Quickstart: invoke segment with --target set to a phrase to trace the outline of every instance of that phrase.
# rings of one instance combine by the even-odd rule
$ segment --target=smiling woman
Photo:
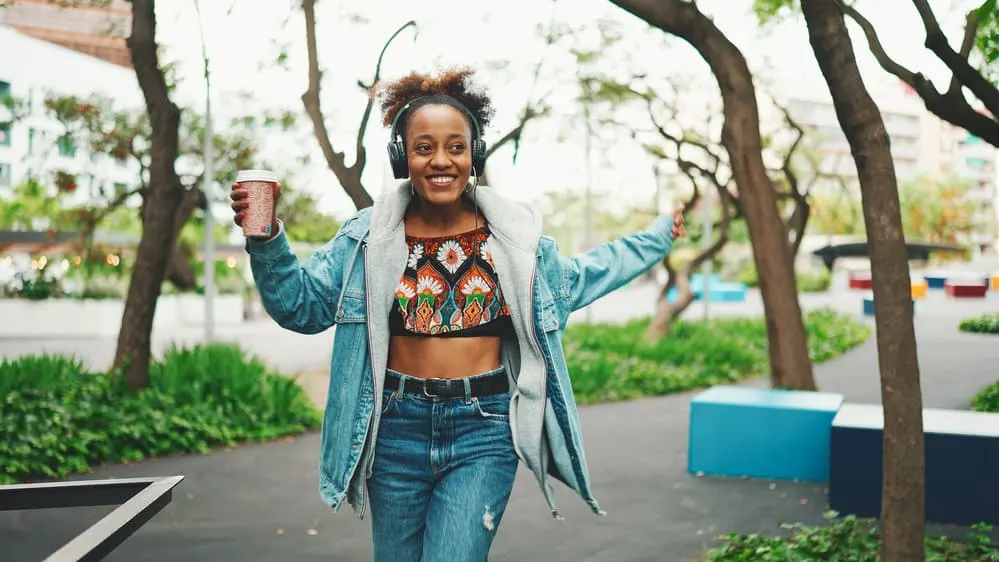
[[[395,178],[405,181],[344,223],[335,238],[303,265],[292,255],[280,220],[274,238],[247,240],[251,264],[264,307],[281,326],[314,334],[336,324],[330,382],[321,443],[320,492],[335,510],[346,500],[362,516],[370,506],[375,562],[485,562],[507,505],[520,461],[534,474],[554,516],[558,516],[548,478],[553,476],[577,492],[597,514],[602,512],[592,493],[561,337],[570,313],[635,279],[664,258],[683,231],[683,211],[659,218],[646,229],[571,258],[561,255],[551,238],[542,237],[542,219],[535,209],[510,201],[477,182],[485,166],[486,144],[481,137],[494,112],[488,95],[471,87],[472,71],[458,68],[433,76],[414,73],[386,85],[381,92],[385,126],[392,127],[388,152]],[[234,191],[234,211],[244,213],[243,195]]]

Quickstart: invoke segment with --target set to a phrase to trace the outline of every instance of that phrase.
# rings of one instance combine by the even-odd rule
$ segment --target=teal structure
[[[747,287],[745,284],[733,282],[724,282],[716,275],[709,276],[710,302],[745,302],[747,293]],[[703,276],[700,274],[693,274],[690,279],[690,284],[694,299],[700,301],[703,297]],[[666,298],[668,302],[675,302],[677,298],[678,294],[676,287],[672,287],[667,293]]]
[[[690,402],[688,469],[690,473],[717,476],[824,482],[828,481],[830,462],[830,438],[832,421],[844,400],[841,394],[754,388],[735,386],[716,386],[701,393]]]

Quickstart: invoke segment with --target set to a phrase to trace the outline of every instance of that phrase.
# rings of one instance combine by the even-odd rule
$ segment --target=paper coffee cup
[[[240,170],[237,174],[235,183],[248,192],[247,200],[249,204],[242,226],[244,236],[252,238],[269,238],[273,236],[272,227],[274,216],[274,188],[277,183],[277,177],[275,173],[267,170]]]

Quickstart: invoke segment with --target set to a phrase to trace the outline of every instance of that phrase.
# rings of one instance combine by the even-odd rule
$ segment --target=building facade
[[[940,119],[927,110],[921,98],[903,84],[894,84],[871,92],[882,114],[889,137],[897,176],[900,181],[912,180],[921,175],[936,176],[952,175],[970,182],[974,186],[969,195],[975,208],[974,220],[978,229],[973,242],[981,252],[996,251],[996,225],[999,220],[999,150],[964,130]],[[858,185],[857,172],[848,143],[839,124],[832,102],[826,98],[798,98],[788,100],[788,110],[796,121],[818,137],[811,145],[817,153],[820,174],[841,179],[849,185]],[[826,182],[831,189],[834,182]]]
[[[60,172],[78,177],[79,196],[84,200],[91,184],[104,183],[134,185],[138,176],[138,167],[135,163],[92,154],[88,147],[77,146],[63,124],[45,109],[45,100],[52,96],[77,96],[84,100],[100,95],[112,99],[118,108],[139,109],[143,108],[143,98],[133,71],[128,67],[23,33],[12,27],[0,24],[0,97],[17,100],[18,111],[12,111],[11,106],[0,104],[0,193],[6,192],[30,177],[51,181]]]

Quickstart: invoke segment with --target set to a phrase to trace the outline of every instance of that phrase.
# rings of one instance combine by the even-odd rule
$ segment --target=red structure
[[[952,281],[948,280],[945,285],[945,289],[947,296],[957,298],[984,298],[988,290],[988,286],[985,282],[979,281]]]
[[[851,272],[849,275],[849,289],[866,290],[872,290],[872,280],[869,272]]]

